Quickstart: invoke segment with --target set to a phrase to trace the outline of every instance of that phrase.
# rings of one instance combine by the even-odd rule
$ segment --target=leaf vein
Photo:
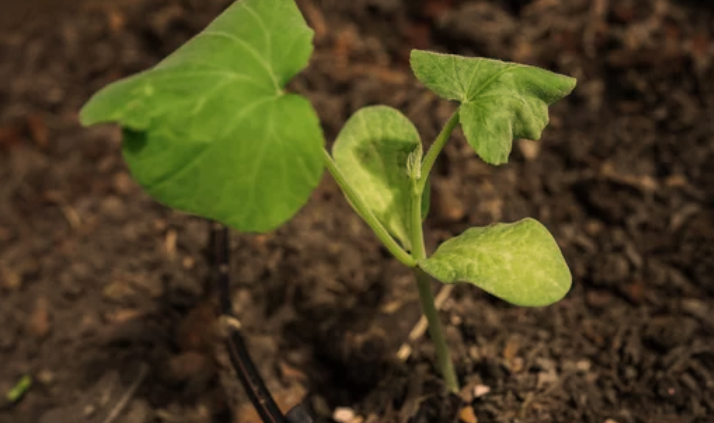
[[[482,85],[477,92],[473,94],[472,99],[468,99],[471,101],[479,96],[481,92],[482,92],[492,83],[499,77],[505,73],[514,69],[519,68],[524,66],[520,65],[517,65],[506,65],[501,71],[497,72]]]
[[[256,22],[261,28],[263,32],[266,45],[266,54],[269,59],[270,63],[272,63],[272,37],[271,33],[268,28],[261,16],[246,2],[244,5],[245,10],[253,16]]]
[[[277,91],[279,91],[280,87],[274,70],[271,64],[267,62],[263,56],[250,44],[234,35],[223,31],[213,30],[207,30],[198,35],[200,36],[211,36],[224,38],[233,41],[236,45],[240,46],[254,56],[259,63],[263,66],[270,76]]]

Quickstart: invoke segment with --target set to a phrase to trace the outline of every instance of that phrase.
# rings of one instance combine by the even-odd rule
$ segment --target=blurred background
[[[44,18],[51,18],[60,14],[66,14],[76,10],[86,4],[91,3],[98,4],[121,3],[121,1],[97,0],[35,0],[25,1],[3,0],[0,4],[3,9],[3,14],[0,20],[0,28],[6,32],[19,29],[28,22]]]
[[[329,144],[351,113],[366,105],[385,104],[399,108],[415,122],[427,144],[433,139],[456,106],[440,100],[415,81],[408,66],[409,50],[417,48],[528,63],[579,78],[574,94],[551,108],[551,123],[540,141],[516,140],[510,164],[494,168],[479,161],[458,132],[435,169],[428,227],[428,249],[471,226],[535,216],[554,233],[573,272],[573,290],[562,302],[540,310],[511,307],[470,286],[458,286],[441,308],[462,385],[461,401],[473,405],[474,415],[453,397],[444,396],[432,365],[435,351],[426,338],[417,341],[406,364],[393,357],[419,317],[416,291],[409,273],[391,258],[351,210],[327,175],[309,203],[288,225],[269,235],[233,234],[234,304],[259,367],[280,404],[287,408],[304,399],[320,422],[479,422],[706,423],[714,413],[714,6],[708,1],[642,0],[302,0],[297,2],[315,33],[316,50],[310,66],[289,87],[309,97],[321,117]],[[215,318],[205,254],[209,229],[203,220],[166,209],[148,198],[133,181],[121,159],[121,135],[115,126],[80,128],[76,112],[94,91],[117,79],[148,68],[197,33],[232,2],[225,0],[3,0],[0,30],[0,422],[26,423],[105,422],[108,417],[122,423],[231,421],[229,409],[237,410],[235,422],[258,422],[209,330]],[[23,396],[5,398],[15,386]]]

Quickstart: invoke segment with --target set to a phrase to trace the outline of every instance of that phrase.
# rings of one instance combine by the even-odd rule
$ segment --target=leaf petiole
[[[417,189],[422,194],[429,178],[430,172],[437,158],[443,149],[446,143],[450,138],[453,131],[460,120],[459,113],[459,108],[453,114],[429,149],[423,161],[421,169],[421,173]]]
[[[371,210],[346,179],[327,150],[323,148],[322,157],[325,166],[352,205],[356,211],[370,227],[386,248],[392,253],[395,258],[403,264],[412,268],[416,266],[416,260],[399,245],[375,216]]]

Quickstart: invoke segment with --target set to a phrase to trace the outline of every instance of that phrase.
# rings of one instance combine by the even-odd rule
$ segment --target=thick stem
[[[450,138],[452,133],[459,121],[459,110],[457,109],[451,117],[427,152],[422,163],[421,174],[418,187],[420,192],[423,192],[425,186],[428,180],[432,168],[438,156],[444,147],[446,143]]]
[[[430,337],[436,349],[437,363],[445,383],[449,390],[454,393],[459,393],[459,384],[443,329],[438,312],[435,306],[433,293],[431,287],[431,277],[421,269],[415,267],[414,271],[416,278],[423,312],[427,320]]]
[[[374,215],[361,198],[347,181],[328,152],[323,148],[323,162],[326,167],[356,211],[365,221],[384,245],[394,256],[399,261],[409,267],[416,267],[416,260],[398,244]]]

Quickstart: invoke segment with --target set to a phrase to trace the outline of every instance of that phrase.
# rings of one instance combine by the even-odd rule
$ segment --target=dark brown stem
[[[289,423],[275,402],[253,362],[248,352],[239,328],[229,325],[226,340],[226,345],[230,360],[244,388],[256,410],[264,423]],[[211,238],[213,250],[214,266],[218,298],[222,315],[235,318],[230,301],[230,258],[229,229],[217,223],[211,226]]]

